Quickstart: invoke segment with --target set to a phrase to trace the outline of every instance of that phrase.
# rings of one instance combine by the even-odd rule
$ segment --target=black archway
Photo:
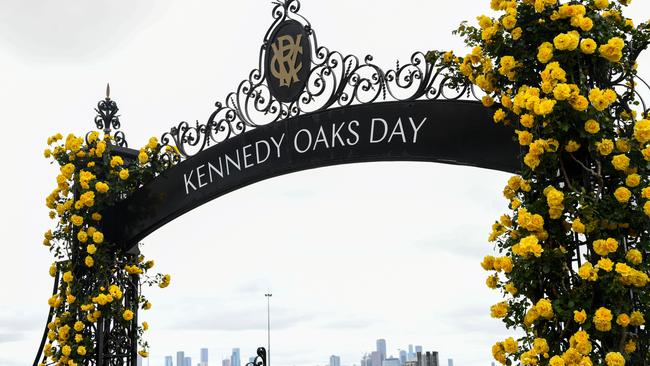
[[[247,185],[280,175],[318,167],[350,163],[378,161],[424,161],[465,165],[511,172],[518,170],[519,147],[513,141],[511,129],[495,125],[491,120],[491,112],[477,102],[456,101],[419,101],[378,103],[370,105],[358,105],[307,114],[266,125],[236,136],[194,155],[170,169],[106,214],[108,226],[105,230],[111,239],[130,248],[150,233],[179,216],[213,199]]]

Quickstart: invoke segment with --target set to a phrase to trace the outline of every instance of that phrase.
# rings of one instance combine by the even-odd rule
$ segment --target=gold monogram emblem
[[[272,44],[273,54],[270,67],[272,75],[278,79],[280,86],[289,86],[296,82],[300,81],[298,77],[298,73],[302,68],[302,61],[297,62],[298,54],[302,54],[303,50],[300,44],[301,44],[302,34],[298,34],[295,38],[289,35],[278,37],[277,42]]]

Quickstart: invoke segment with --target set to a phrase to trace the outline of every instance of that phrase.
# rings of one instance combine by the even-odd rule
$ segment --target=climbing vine
[[[636,94],[638,54],[647,47],[650,35],[648,22],[637,26],[622,14],[629,1],[588,0],[572,1],[544,0],[491,0],[491,8],[500,14],[494,17],[478,16],[478,28],[463,22],[457,32],[473,50],[463,58],[450,52],[429,52],[429,62],[452,65],[457,73],[449,76],[456,80],[468,80],[487,94],[482,99],[483,105],[494,109],[494,123],[513,126],[515,139],[521,146],[521,175],[510,178],[503,192],[511,211],[494,223],[489,239],[499,254],[486,256],[481,265],[491,273],[486,282],[488,287],[500,291],[505,299],[489,309],[492,317],[502,319],[506,327],[524,335],[499,341],[491,348],[494,358],[502,364],[541,365],[647,365],[650,361],[650,337],[646,323],[650,308],[648,255],[650,251],[650,121]]]
[[[139,354],[146,358],[148,354],[148,345],[141,337],[148,328],[147,322],[137,323],[137,309],[148,310],[152,305],[140,292],[141,285],[157,285],[162,288],[169,286],[171,276],[151,273],[155,263],[137,252],[130,251],[105,237],[103,231],[104,212],[167,168],[178,154],[173,147],[162,147],[154,137],[135,156],[127,156],[113,145],[114,137],[90,131],[85,138],[70,134],[64,139],[60,133],[50,137],[44,155],[60,167],[60,172],[56,178],[56,188],[45,198],[49,216],[54,222],[54,229],[46,231],[43,243],[56,258],[49,271],[52,277],[60,276],[57,292],[47,301],[55,315],[49,324],[42,365],[51,364],[72,366],[88,364],[97,357],[98,331],[101,322],[104,332],[109,326],[112,331],[124,336],[137,334],[140,347]],[[125,345],[113,345],[119,350]]]

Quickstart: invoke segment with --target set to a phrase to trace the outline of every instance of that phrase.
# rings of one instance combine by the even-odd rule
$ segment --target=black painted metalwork
[[[229,93],[224,102],[215,103],[216,109],[204,124],[197,121],[194,125],[183,121],[161,136],[161,143],[175,145],[183,157],[187,158],[228,139],[260,126],[308,113],[313,113],[336,107],[392,101],[408,101],[420,99],[437,100],[478,99],[474,89],[469,82],[460,83],[452,77],[453,73],[449,65],[439,60],[434,63],[427,62],[427,56],[421,52],[414,53],[407,64],[397,63],[395,68],[386,70],[374,63],[371,54],[361,58],[354,55],[346,55],[319,45],[314,30],[309,22],[299,14],[300,0],[288,0],[284,2],[277,2],[272,12],[274,20],[263,40],[257,68],[251,71],[248,78],[240,83],[236,91]],[[310,38],[311,63],[304,88],[297,98],[278,100],[268,82],[271,73],[269,69],[273,39],[277,29],[288,22],[299,22]]]
[[[117,131],[122,127],[117,113],[119,110],[115,101],[111,100],[110,95],[110,85],[107,83],[106,91],[106,95],[105,99],[99,101],[95,110],[97,114],[94,120],[97,128],[105,133],[110,135],[113,130],[116,130],[113,135],[114,141],[114,145],[122,147],[128,147],[128,144],[126,140],[125,135],[122,131]]]
[[[124,200],[103,213],[106,223],[103,233],[113,241],[130,248],[152,232],[181,215],[218,197],[250,184],[281,175],[314,168],[351,163],[379,161],[421,161],[473,166],[515,173],[520,169],[520,147],[513,139],[512,128],[493,124],[491,111],[478,102],[462,101],[417,100],[351,106],[306,114],[256,128],[227,140],[175,165]],[[417,140],[414,137],[412,123],[419,126]],[[399,133],[403,127],[405,136]]]
[[[257,347],[256,355],[253,361],[247,363],[245,366],[267,366],[267,362],[266,349],[263,347],[259,347],[258,349]]]

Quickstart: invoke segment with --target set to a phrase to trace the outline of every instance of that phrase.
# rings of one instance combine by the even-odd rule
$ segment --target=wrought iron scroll
[[[407,101],[419,99],[474,99],[478,99],[470,83],[452,82],[452,71],[444,62],[429,63],[422,52],[414,53],[407,64],[397,64],[394,69],[385,70],[373,62],[373,57],[369,55],[363,58],[334,51],[318,44],[315,32],[308,21],[299,14],[300,0],[289,0],[275,3],[272,13],[274,21],[266,33],[260,52],[257,68],[251,71],[248,78],[240,83],[236,91],[229,93],[224,102],[216,102],[214,111],[205,123],[199,122],[191,123],[183,121],[161,136],[161,143],[168,145],[175,145],[183,157],[187,158],[225,140],[254,128],[303,114],[356,104],[365,104],[388,101]],[[270,47],[269,40],[275,28],[287,19],[295,20],[301,23],[309,35],[312,46],[312,63],[305,89],[294,102],[283,103],[274,98],[266,82],[265,56]]]
[[[252,361],[247,363],[245,366],[267,366],[267,359],[266,350],[264,347],[260,347],[258,348],[257,349],[257,355],[254,357]]]
[[[110,135],[112,130],[118,130],[122,127],[117,113],[119,110],[115,101],[111,100],[110,95],[110,85],[107,84],[106,91],[106,95],[105,99],[99,101],[95,110],[97,114],[95,118],[95,124],[97,128],[105,133]],[[117,131],[113,134],[114,144],[121,147],[128,147],[128,144],[126,140],[125,135],[122,131]]]

